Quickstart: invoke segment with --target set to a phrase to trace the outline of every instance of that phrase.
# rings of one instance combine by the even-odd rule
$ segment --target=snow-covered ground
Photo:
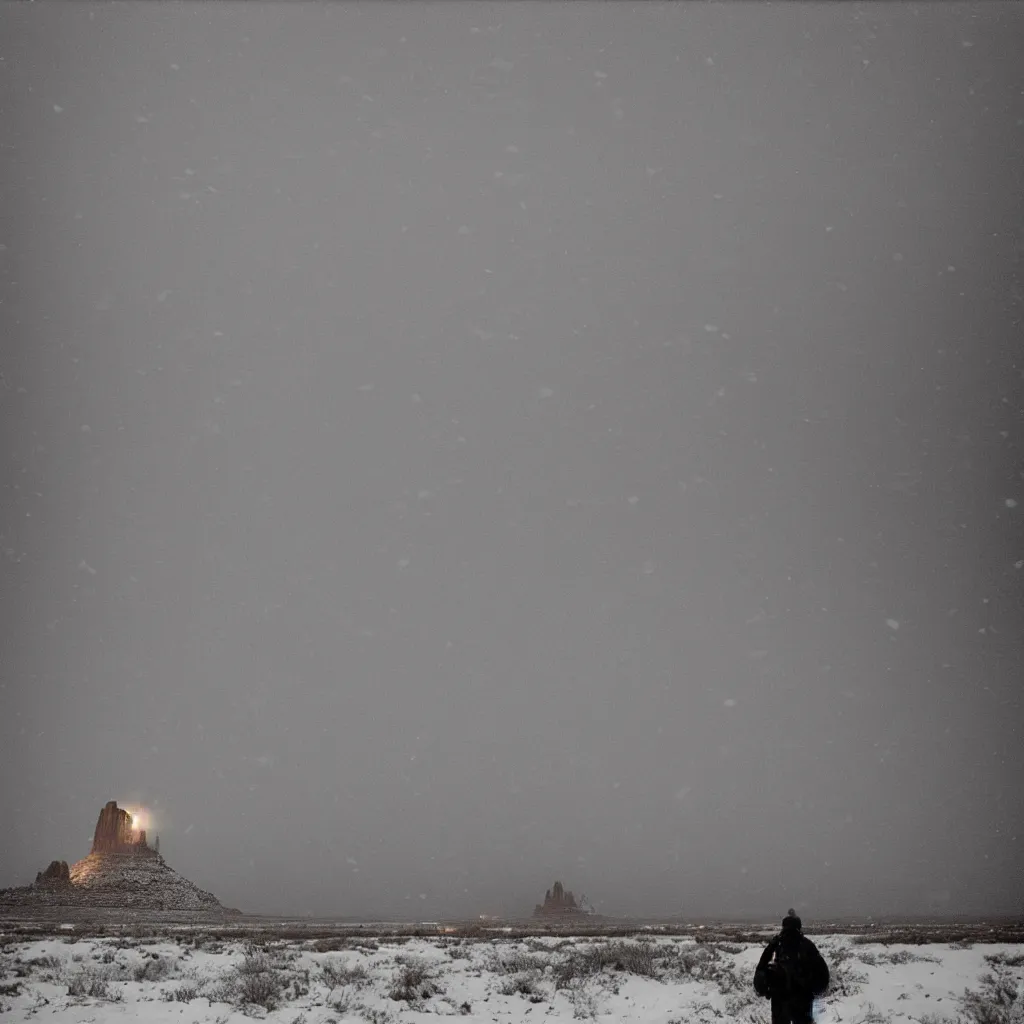
[[[344,1020],[372,1024],[418,1024],[437,1015],[464,1016],[473,1021],[519,1024],[539,1017],[702,1024],[729,1020],[768,1024],[769,1006],[753,994],[752,977],[761,946],[665,937],[642,940],[562,938],[409,939],[368,937],[271,942],[257,946],[205,936],[171,935],[159,939],[58,937],[35,939],[0,934],[0,1012],[11,1022],[37,1017],[53,1024],[87,1024],[132,1019],[160,1024],[225,1023],[259,1016],[286,1024],[341,1024]],[[877,945],[839,935],[815,938],[832,967],[833,985],[816,1007],[822,1024],[879,1024],[904,1020],[929,1024],[953,1018],[973,1024],[1021,1024],[1024,1004],[1024,945]]]

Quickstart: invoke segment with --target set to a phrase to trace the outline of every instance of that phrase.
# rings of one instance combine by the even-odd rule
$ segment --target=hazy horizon
[[[1022,716],[1024,161],[1024,11],[1014,4],[94,3],[85,1],[0,7],[4,210],[0,240],[0,389],[5,487],[0,520],[0,822],[0,886],[28,884],[50,860],[83,858],[105,801],[149,807],[168,864],[230,906],[262,913],[432,917],[529,912],[556,878],[607,915],[756,917],[1019,912],[1024,897]]]

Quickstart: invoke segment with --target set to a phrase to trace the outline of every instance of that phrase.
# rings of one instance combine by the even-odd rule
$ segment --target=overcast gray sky
[[[76,4],[2,6],[3,233],[0,252],[0,413],[3,417],[0,734],[0,885],[24,884],[53,857],[80,858],[105,800],[151,806],[168,863],[230,904],[254,911],[432,916],[529,910],[556,877],[609,913],[747,914],[1020,910],[1024,875],[1022,345],[1024,13],[1012,4]]]

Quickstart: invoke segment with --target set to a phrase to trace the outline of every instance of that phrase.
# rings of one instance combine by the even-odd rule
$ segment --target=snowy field
[[[762,946],[736,942],[696,941],[691,937],[612,938],[528,937],[423,938],[354,936],[250,942],[216,935],[170,931],[161,937],[80,937],[71,933],[44,938],[0,933],[0,1012],[9,1022],[34,1018],[57,1024],[86,1024],[122,1020],[219,1024],[256,1018],[291,1024],[366,1022],[370,1024],[416,1024],[439,1015],[513,1024],[547,1017],[571,1020],[678,1022],[740,1021],[758,1024],[770,1022],[769,1005],[754,995],[751,977]],[[818,1021],[863,1024],[902,1021],[936,1024],[946,1019],[975,1024],[1020,1024],[1024,1018],[1024,945],[955,943],[916,945],[871,943],[862,936],[815,936],[832,969],[833,985],[816,1007]]]

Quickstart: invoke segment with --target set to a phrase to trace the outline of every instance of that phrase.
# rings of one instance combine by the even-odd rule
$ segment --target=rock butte
[[[542,917],[576,915],[582,915],[586,913],[578,904],[572,892],[564,889],[560,881],[556,881],[551,889],[546,892],[543,904],[538,904],[534,910],[534,917]]]
[[[240,912],[223,907],[213,894],[200,889],[168,866],[158,851],[148,845],[145,829],[134,829],[131,815],[111,800],[100,812],[89,855],[69,867],[66,861],[53,861],[46,870],[37,874],[34,885],[0,890],[0,910],[44,913],[73,910],[122,911],[194,916],[199,915],[219,918]]]

